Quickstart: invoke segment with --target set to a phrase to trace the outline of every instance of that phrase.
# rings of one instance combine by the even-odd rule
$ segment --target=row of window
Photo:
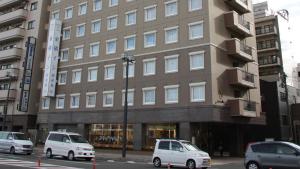
[[[193,40],[203,38],[203,20],[198,22],[191,23],[188,25],[189,29],[189,40]],[[179,38],[179,26],[174,26],[176,27],[165,28],[165,43],[168,44],[177,43]],[[157,31],[144,32],[144,48],[155,47],[157,40]],[[136,49],[136,34],[124,37],[124,51],[131,51]],[[106,54],[115,54],[117,50],[117,38],[106,40]],[[94,57],[99,56],[100,50],[100,42],[90,43],[90,57]],[[75,47],[74,58],[76,60],[83,58],[83,51],[84,45],[80,45]],[[81,37],[85,35],[85,24],[77,25],[76,32],[76,37]],[[63,40],[71,39],[71,27],[63,28]],[[100,21],[93,21],[92,24],[92,31],[100,31],[100,25],[101,25]],[[62,61],[67,60],[68,53],[68,49],[62,49],[62,53],[61,57]],[[97,25],[98,29],[94,27]]]
[[[205,82],[201,82],[199,83],[193,83],[189,84],[190,88],[190,102],[205,102]],[[172,85],[168,86],[164,86],[165,92],[165,104],[174,104],[178,103],[179,97],[179,85]],[[156,105],[156,87],[148,87],[146,88],[142,88],[143,105]],[[103,107],[114,107],[114,98],[115,90],[110,91],[103,91],[102,95],[103,97],[103,104],[102,102]],[[86,108],[92,108],[96,107],[97,99],[97,92],[90,92],[86,94]],[[70,108],[80,108],[80,93],[74,93],[70,95]],[[65,109],[65,93],[60,95],[56,95],[56,109]],[[129,106],[134,106],[134,95],[135,89],[128,89],[128,99],[127,101]],[[50,105],[50,98],[47,97],[42,99],[42,109],[49,109]],[[124,105],[125,91],[126,90],[122,90],[122,105]]]
[[[204,51],[197,51],[199,52],[195,52],[189,53],[190,66],[190,70],[195,70],[204,69]],[[173,73],[178,72],[179,64],[178,59],[179,55],[173,55],[169,56],[165,56],[164,58],[165,62],[165,73]],[[143,62],[143,74],[144,76],[148,76],[155,75],[156,73],[156,58],[151,58],[149,59],[144,59]],[[116,64],[111,64],[109,65],[105,65],[104,68],[104,80],[115,80]],[[93,82],[97,81],[98,75],[98,68],[97,66],[95,67],[89,67],[88,70],[87,81],[89,82]],[[81,83],[82,69],[74,69],[76,70],[72,70],[72,83]],[[67,82],[67,76],[68,72],[66,71],[61,71],[59,72],[58,73],[58,84],[61,85],[65,85]],[[135,74],[135,64],[133,63],[129,65],[128,77],[132,78]],[[123,77],[126,77],[126,66],[124,63],[123,68]]]
[[[165,2],[165,15],[166,17],[178,15],[178,4],[177,0],[171,0]],[[144,8],[144,21],[147,22],[151,21],[156,20],[157,10],[157,5],[153,5],[145,7]],[[188,0],[189,10],[189,11],[193,11],[202,9],[202,0]],[[132,25],[136,24],[136,10],[128,12],[126,12],[126,21],[127,21],[126,25]],[[87,14],[88,10],[88,2],[83,2],[78,5],[78,16],[81,16]],[[64,17],[64,19],[71,19],[73,16],[74,7],[72,6],[68,6],[70,7],[65,8]],[[102,0],[93,0],[93,12],[102,10]],[[118,0],[109,0],[109,5],[110,7],[119,5],[118,4]],[[52,18],[60,19],[59,18],[59,10],[52,12]]]

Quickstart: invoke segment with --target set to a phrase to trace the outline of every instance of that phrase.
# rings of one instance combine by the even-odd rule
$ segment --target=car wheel
[[[259,165],[255,162],[249,162],[247,165],[247,169],[259,169]]]
[[[68,154],[68,160],[73,161],[75,159],[74,156],[74,152],[72,151],[71,150]]]
[[[15,149],[16,148],[12,147],[10,149],[10,154],[15,154]]]
[[[91,158],[85,158],[86,161],[91,161],[93,159]]]
[[[187,163],[187,167],[190,169],[195,169],[196,168],[196,164],[194,160],[188,160]]]
[[[46,154],[47,159],[48,158],[52,158],[53,157],[52,152],[52,150],[51,149],[47,149]]]
[[[159,168],[157,167],[161,167],[161,160],[159,158],[155,158],[153,161],[153,163],[154,167]]]

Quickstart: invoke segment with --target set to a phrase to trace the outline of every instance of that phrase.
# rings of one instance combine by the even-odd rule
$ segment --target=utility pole
[[[122,61],[126,63],[126,73],[125,90],[124,107],[124,111],[123,128],[123,139],[122,154],[122,158],[124,158],[126,157],[126,153],[127,137],[127,123],[128,105],[128,80],[129,68],[129,64],[134,62],[135,61],[133,55],[132,55],[128,53],[124,53],[122,56]]]

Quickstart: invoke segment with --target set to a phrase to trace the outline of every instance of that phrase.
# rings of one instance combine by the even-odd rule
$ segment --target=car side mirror
[[[295,152],[296,157],[297,156],[300,156],[300,152],[296,151],[298,152]]]
[[[64,142],[69,143],[70,143],[70,140],[67,140]]]
[[[12,137],[8,137],[8,140],[13,140],[13,138]]]
[[[180,152],[184,152],[184,151],[183,147],[180,147],[179,150]]]

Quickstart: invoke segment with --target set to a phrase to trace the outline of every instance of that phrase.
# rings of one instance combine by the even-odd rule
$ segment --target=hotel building
[[[57,31],[62,30],[61,41],[56,43],[59,47],[59,59],[44,64],[46,81],[57,78],[57,85],[43,84],[45,93],[41,96],[40,112],[38,114],[38,123],[41,131],[45,132],[60,129],[65,129],[78,132],[89,138],[90,142],[97,147],[104,147],[117,148],[121,147],[125,80],[125,66],[121,58],[123,53],[132,54],[136,61],[129,66],[128,121],[128,147],[137,150],[153,148],[156,138],[174,138],[190,140],[201,148],[210,152],[215,152],[220,144],[224,145],[224,150],[232,154],[237,154],[242,152],[248,141],[252,140],[254,134],[249,128],[265,124],[264,116],[261,116],[260,95],[254,20],[251,0],[76,0],[52,0],[50,11],[50,19]],[[54,33],[49,33],[48,44],[52,44]],[[58,61],[57,70],[47,68],[52,62],[55,67]],[[54,51],[53,47],[48,53],[46,57],[57,58],[49,53]],[[52,71],[56,72],[52,77],[48,74]]]

